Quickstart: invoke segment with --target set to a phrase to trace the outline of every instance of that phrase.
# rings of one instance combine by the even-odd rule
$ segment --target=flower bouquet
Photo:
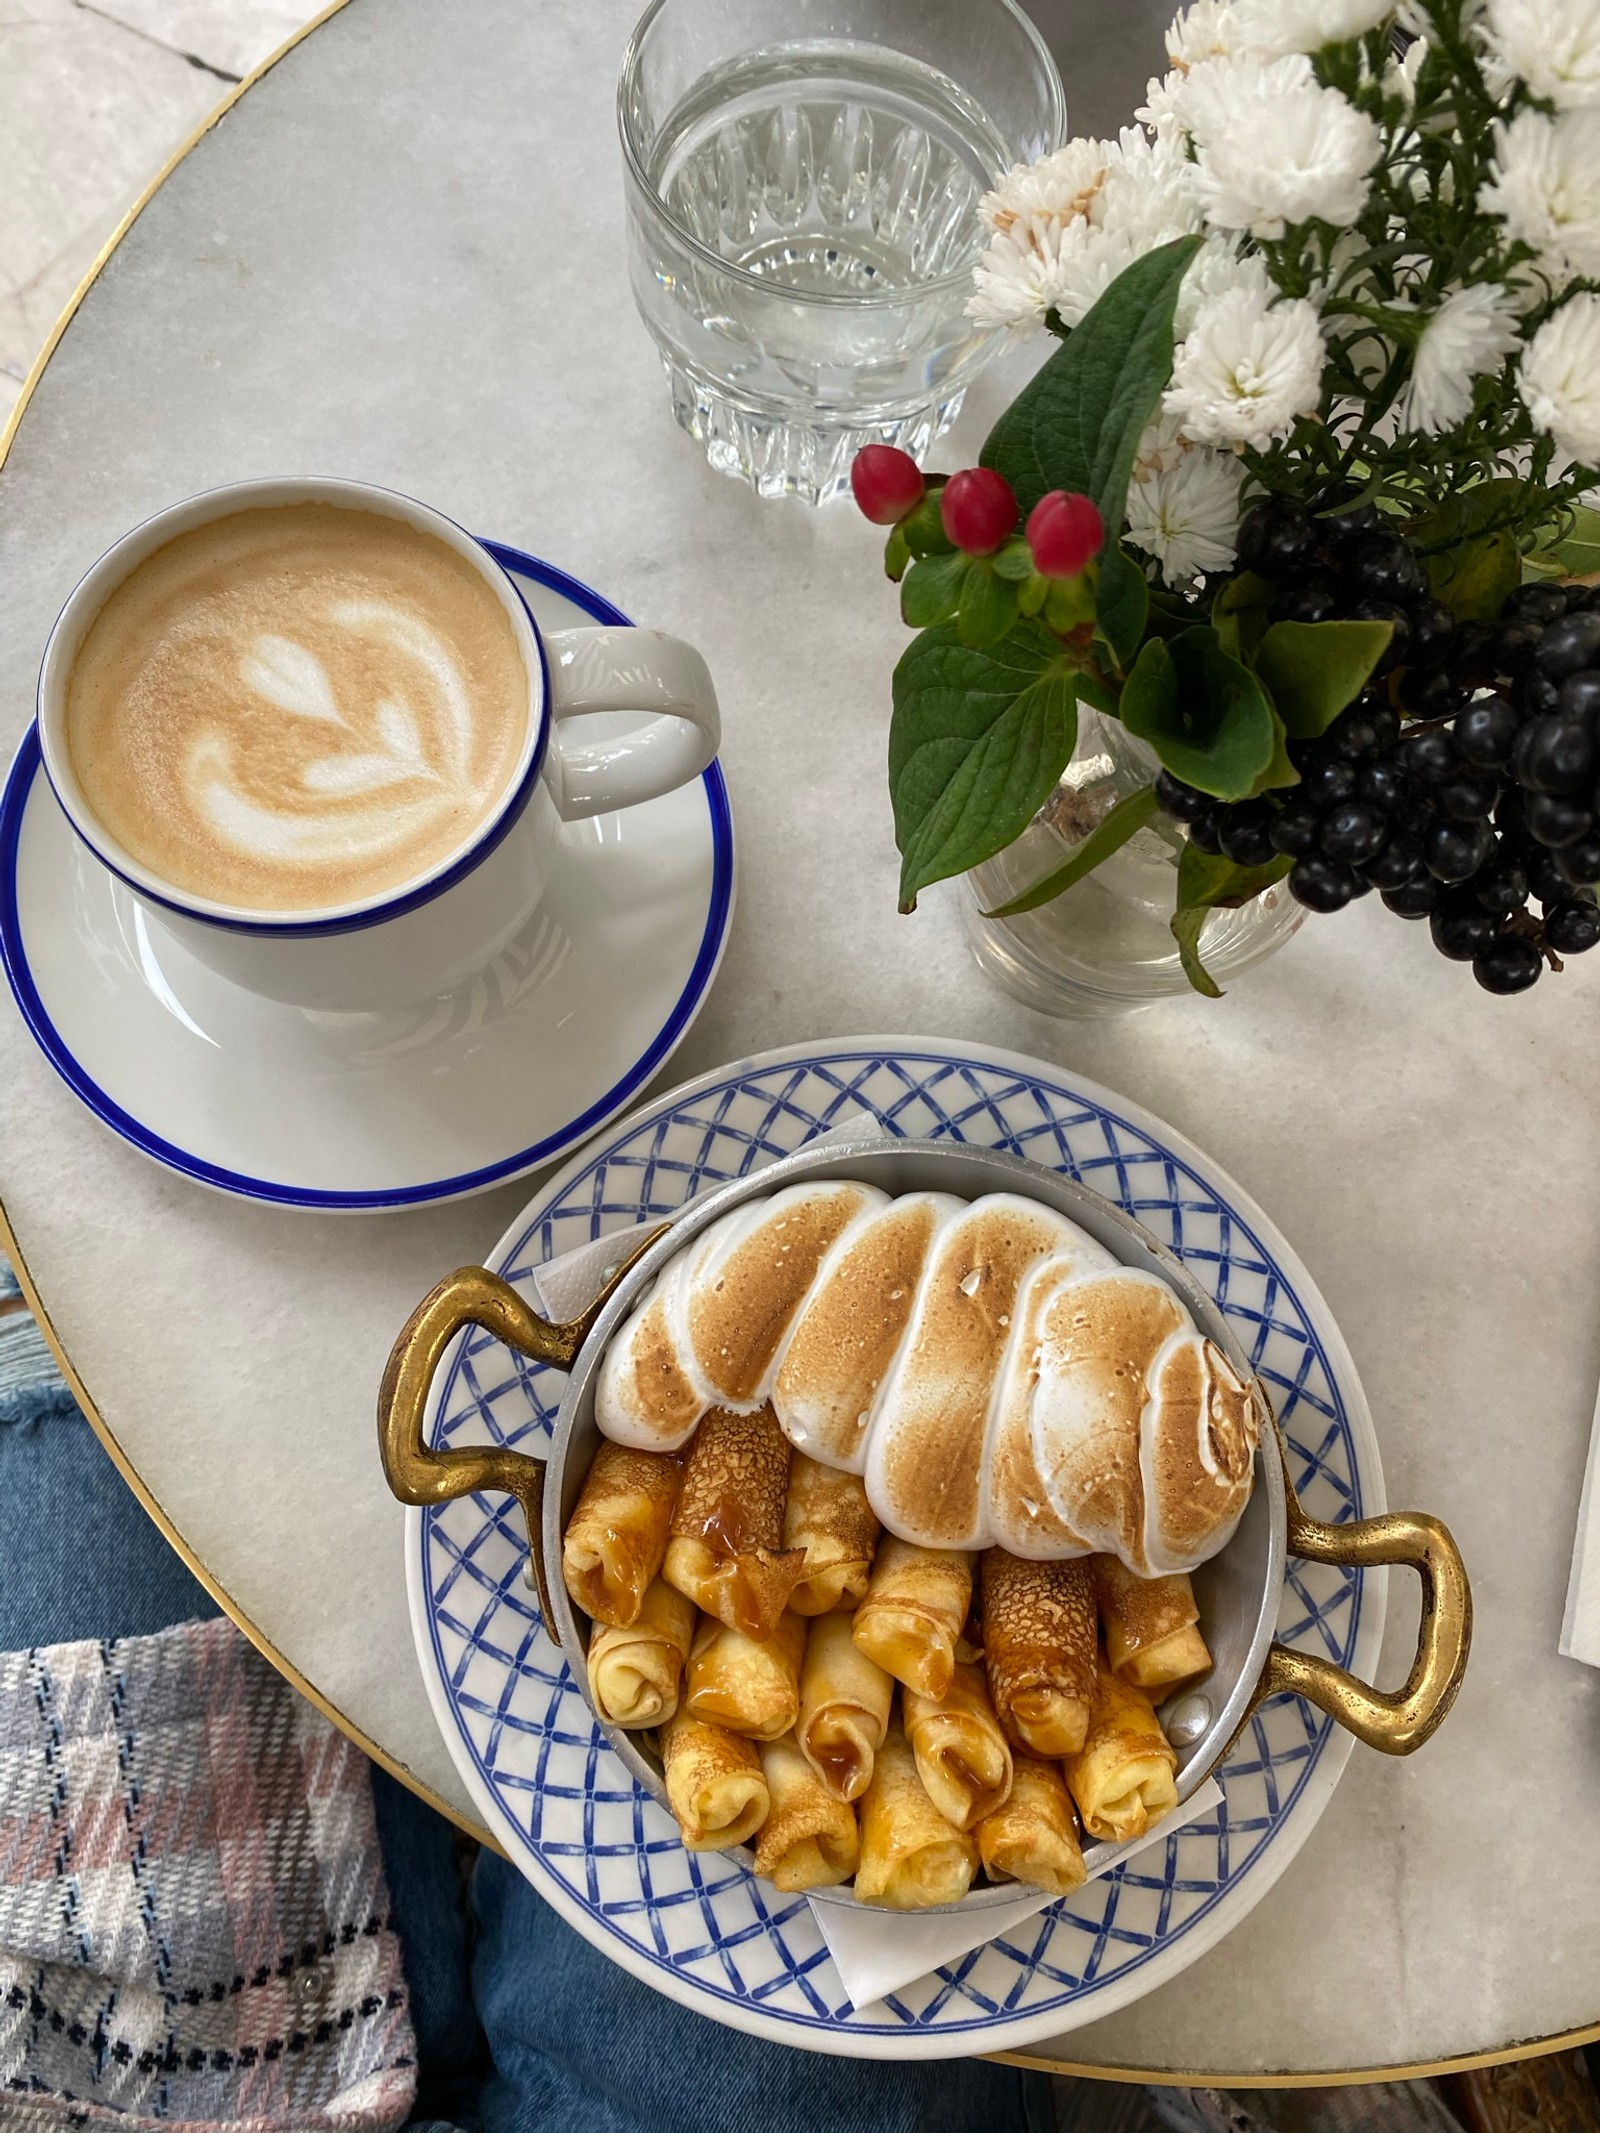
[[[1208,917],[1284,882],[1302,907],[1331,913],[1372,890],[1496,993],[1519,992],[1600,938],[1600,585],[1600,514],[1583,500],[1600,479],[1600,0],[1194,0],[1168,32],[1169,71],[1118,141],[1079,140],[1002,180],[982,204],[990,233],[969,308],[975,320],[1063,342],[995,425],[976,468],[927,479],[903,453],[873,445],[852,470],[857,503],[888,530],[886,565],[916,636],[895,668],[889,761],[905,911],[929,885],[993,859],[1050,803],[1074,752],[1080,703],[1145,745],[1153,771],[1078,835],[1063,859],[992,917],[1039,909],[1152,825],[1177,851],[1173,936],[1190,984],[1215,994],[1202,954]]]

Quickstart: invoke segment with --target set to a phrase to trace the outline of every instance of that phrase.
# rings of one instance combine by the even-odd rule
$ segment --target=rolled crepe
[[[842,1884],[855,1872],[860,1846],[855,1812],[832,1793],[802,1753],[791,1733],[763,1744],[759,1752],[771,1804],[757,1844],[755,1870],[787,1894]]]
[[[904,1729],[926,1791],[945,1818],[961,1830],[971,1830],[1005,1801],[1012,1785],[1012,1755],[992,1706],[982,1670],[977,1665],[957,1663],[949,1686],[941,1698],[928,1698],[908,1689],[904,1696]]]
[[[807,1633],[803,1619],[786,1613],[770,1638],[759,1642],[713,1619],[701,1619],[690,1649],[685,1704],[691,1716],[755,1739],[770,1740],[794,1728],[799,1710],[798,1671]]]
[[[1017,1880],[1061,1897],[1083,1884],[1086,1874],[1072,1801],[1058,1765],[1020,1753],[1015,1759],[1012,1789],[1007,1800],[984,1819],[977,1831],[981,1860],[991,1881]]]
[[[720,1849],[738,1846],[753,1837],[768,1815],[770,1796],[757,1748],[749,1740],[701,1722],[681,1709],[662,1731],[661,1740],[666,1790],[687,1849]]]
[[[800,1615],[817,1616],[839,1607],[854,1608],[867,1591],[880,1526],[867,1501],[864,1484],[857,1476],[832,1469],[797,1453],[792,1456],[783,1533],[784,1549],[803,1548],[805,1559],[802,1575],[789,1596],[789,1606]]]
[[[629,1449],[609,1442],[601,1442],[564,1535],[562,1561],[564,1581],[574,1604],[598,1622],[628,1628],[638,1620],[648,1588],[661,1570],[683,1475],[683,1462],[676,1456]]]
[[[868,1593],[855,1614],[853,1632],[857,1645],[893,1677],[923,1695],[941,1697],[949,1687],[972,1592],[972,1557],[964,1552],[927,1550],[886,1535],[877,1549]]]
[[[966,1894],[978,1866],[977,1841],[948,1822],[926,1793],[901,1725],[894,1723],[875,1758],[874,1774],[860,1810],[861,1847],[854,1888],[859,1900],[903,1911],[957,1902]]]
[[[1083,1746],[1095,1693],[1097,1637],[1093,1579],[1086,1561],[1028,1562],[999,1549],[989,1549],[982,1557],[983,1640],[988,1683],[1000,1721],[1013,1744],[1046,1758],[1074,1753]]]
[[[782,1535],[791,1453],[769,1405],[748,1416],[713,1408],[702,1421],[690,1445],[665,1555],[664,1576],[706,1613],[758,1640],[771,1635],[805,1564],[804,1550],[782,1548]]]
[[[647,1590],[638,1620],[630,1626],[598,1625],[591,1635],[586,1659],[590,1694],[600,1716],[621,1727],[633,1729],[663,1725],[675,1712],[696,1621],[692,1603],[658,1577]]]
[[[1165,1689],[1209,1672],[1213,1661],[1198,1625],[1198,1609],[1189,1575],[1182,1573],[1149,1579],[1137,1578],[1114,1556],[1098,1555],[1090,1559],[1111,1671],[1133,1685],[1149,1690]]]
[[[858,1800],[870,1784],[875,1755],[888,1726],[894,1690],[893,1679],[854,1642],[850,1617],[836,1613],[814,1618],[810,1623],[800,1678],[799,1746],[826,1786],[842,1803]]]
[[[1087,1832],[1097,1838],[1121,1843],[1141,1836],[1176,1804],[1176,1754],[1165,1738],[1147,1693],[1120,1680],[1101,1659],[1098,1669],[1095,1699],[1086,1741],[1080,1753],[1067,1759],[1064,1773]]]

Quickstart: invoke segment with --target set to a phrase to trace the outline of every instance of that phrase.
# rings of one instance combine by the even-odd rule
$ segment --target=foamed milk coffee
[[[529,718],[529,680],[509,618],[491,586],[444,542],[404,521],[354,508],[311,503],[242,510],[177,536],[132,569],[90,623],[66,684],[66,739],[88,806],[133,858],[182,892],[245,909],[290,913],[355,902],[425,875],[464,843],[502,799],[520,756]]]

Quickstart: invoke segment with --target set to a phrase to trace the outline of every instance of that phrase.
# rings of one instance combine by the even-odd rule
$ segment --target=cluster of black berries
[[[1274,583],[1273,619],[1375,619],[1395,625],[1389,652],[1366,692],[1315,742],[1290,744],[1301,783],[1242,802],[1222,804],[1162,772],[1156,796],[1200,848],[1252,867],[1290,856],[1289,889],[1309,909],[1330,912],[1373,890],[1401,917],[1429,920],[1434,944],[1448,958],[1471,962],[1478,981],[1492,993],[1517,993],[1534,984],[1546,963],[1600,944],[1600,913],[1593,886],[1600,878],[1600,587],[1533,584],[1518,589],[1495,624],[1462,623],[1428,593],[1420,559],[1403,537],[1379,527],[1370,509],[1317,517],[1277,500],[1257,507],[1240,527],[1240,563]]]

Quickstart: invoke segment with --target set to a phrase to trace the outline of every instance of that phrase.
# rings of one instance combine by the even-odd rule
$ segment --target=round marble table
[[[870,531],[846,512],[771,505],[712,473],[669,419],[664,384],[625,287],[611,83],[636,1],[353,0],[278,63],[177,166],[109,258],[36,383],[0,475],[0,743],[9,750],[31,716],[34,667],[52,615],[82,566],[127,523],[220,478],[312,469],[366,476],[433,499],[463,522],[559,560],[642,618],[695,638],[717,673],[742,854],[741,904],[722,977],[669,1076],[798,1039],[880,1029],[971,1036],[1073,1065],[1152,1108],[1213,1152],[1289,1233],[1341,1318],[1379,1420],[1391,1502],[1432,1508],[1455,1529],[1476,1582],[1478,1642],[1455,1716],[1414,1762],[1359,1752],[1304,1854],[1224,1947],[1136,2007],[1066,2038],[1051,2063],[1245,2082],[1435,2063],[1571,2033],[1600,2016],[1600,1678],[1555,1652],[1600,1349],[1600,1136],[1593,1131],[1600,968],[1580,964],[1522,1001],[1495,1002],[1371,904],[1311,926],[1220,1004],[1186,999],[1123,1021],[1052,1024],[990,991],[967,956],[948,892],[900,919],[882,765],[888,673],[901,638]],[[9,1004],[0,1016],[0,1179],[11,1240],[102,1431],[190,1559],[279,1663],[380,1756],[459,1814],[467,1809],[411,1658],[396,1507],[375,1459],[372,1394],[394,1329],[440,1271],[482,1253],[525,1191],[398,1217],[309,1217],[215,1197],[150,1165],[94,1123],[43,1063]],[[969,457],[1004,393],[993,377],[975,395],[945,462]],[[1402,1579],[1390,1606],[1389,1679],[1411,1647],[1416,1607]]]

